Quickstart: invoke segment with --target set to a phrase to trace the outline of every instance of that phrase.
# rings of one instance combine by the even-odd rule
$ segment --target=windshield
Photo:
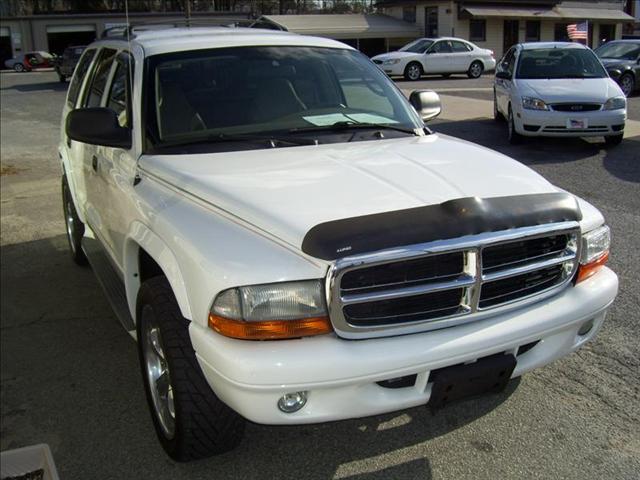
[[[608,58],[626,60],[636,60],[640,55],[640,43],[623,43],[611,42],[603,45],[596,49],[595,52],[600,58]]]
[[[543,49],[522,50],[520,54],[516,77],[523,79],[549,79],[572,78],[603,78],[607,76],[606,72],[597,58],[591,50],[579,48],[551,48]]]
[[[433,44],[432,40],[423,39],[419,39],[408,44],[399,49],[399,51],[414,53],[423,53]]]
[[[240,47],[175,53],[150,57],[148,69],[147,139],[155,149],[178,144],[183,145],[211,140],[220,142],[249,137],[265,139],[277,134],[286,135],[288,140],[302,132],[327,130],[368,125],[381,126],[397,135],[414,134],[416,129],[424,127],[420,119],[393,83],[361,53],[350,49],[287,47]]]

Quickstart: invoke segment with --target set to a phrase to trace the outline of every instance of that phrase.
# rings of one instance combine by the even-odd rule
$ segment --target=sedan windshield
[[[423,53],[433,44],[433,40],[419,39],[408,44],[400,48],[399,51],[407,52],[412,53]]]
[[[295,47],[240,47],[175,53],[150,57],[147,72],[149,91],[146,117],[147,139],[154,149],[179,145],[237,142],[276,142],[280,145],[314,143],[308,137],[310,131],[314,140],[319,135],[340,132],[342,136],[352,134],[344,130],[353,129],[353,135],[364,135],[363,128],[369,126],[391,136],[411,135],[424,127],[420,119],[393,83],[361,53],[344,49]]]
[[[548,48],[542,49],[523,50],[520,54],[516,77],[523,79],[551,79],[574,78],[606,78],[607,74],[599,61],[591,50],[578,48]]]
[[[596,49],[595,52],[600,58],[607,58],[625,60],[636,60],[640,55],[640,42],[636,43],[624,43],[610,42],[603,45]]]

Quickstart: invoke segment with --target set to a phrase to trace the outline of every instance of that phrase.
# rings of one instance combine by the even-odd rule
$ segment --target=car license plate
[[[568,119],[567,122],[567,128],[572,130],[577,129],[584,129],[588,128],[588,120],[586,119]]]
[[[428,404],[431,409],[436,409],[454,401],[487,393],[496,393],[502,391],[508,383],[517,362],[513,355],[498,354],[480,359],[474,363],[458,365],[435,370],[431,373],[430,378],[433,382],[431,395]]]

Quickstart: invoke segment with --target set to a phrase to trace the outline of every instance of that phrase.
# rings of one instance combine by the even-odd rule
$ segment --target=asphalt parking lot
[[[513,147],[506,140],[506,125],[492,121],[491,77],[472,80],[463,77],[397,83],[406,93],[415,88],[432,88],[442,94],[444,112],[432,125],[433,130],[476,142],[515,158],[563,188],[583,197],[602,210],[613,232],[611,267],[620,275],[620,293],[598,338],[578,352],[511,383],[505,393],[450,406],[434,415],[425,408],[356,420],[297,427],[271,427],[250,424],[240,448],[222,456],[190,464],[177,464],[167,458],[155,438],[142,389],[135,344],[118,323],[90,270],[75,266],[68,256],[60,198],[60,173],[56,150],[66,85],[58,82],[55,73],[0,74],[1,196],[0,253],[1,279],[1,423],[0,450],[40,443],[50,444],[61,479],[206,479],[267,478],[358,479],[484,479],[517,478],[637,479],[640,465],[640,240],[640,96],[631,99],[626,140],[617,148],[607,149],[597,140],[531,140]]]

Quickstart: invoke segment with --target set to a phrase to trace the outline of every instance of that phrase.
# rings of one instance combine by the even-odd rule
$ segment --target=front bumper
[[[509,313],[465,325],[418,334],[356,341],[344,340],[331,335],[292,340],[255,342],[230,339],[192,322],[190,335],[198,360],[211,387],[222,400],[247,419],[262,424],[302,424],[361,417],[404,409],[424,404],[429,400],[431,389],[428,376],[432,370],[473,360],[501,352],[515,352],[523,345],[538,342],[535,347],[518,356],[514,377],[567,355],[595,336],[604,321],[606,310],[616,296],[618,285],[617,276],[606,267],[595,275],[574,287],[569,287],[555,297]],[[277,401],[284,393],[308,390],[308,402],[304,408],[292,414],[282,413],[277,407]],[[417,374],[415,385],[406,388],[390,389],[379,386],[376,382]],[[578,335],[579,328],[592,319],[595,326],[585,335]]]
[[[618,135],[623,134],[627,116],[625,110],[581,112],[542,111],[521,109],[515,112],[515,126],[518,133],[525,136],[539,136],[582,137]],[[569,120],[583,120],[587,122],[587,127],[578,129],[570,128],[568,124]]]

